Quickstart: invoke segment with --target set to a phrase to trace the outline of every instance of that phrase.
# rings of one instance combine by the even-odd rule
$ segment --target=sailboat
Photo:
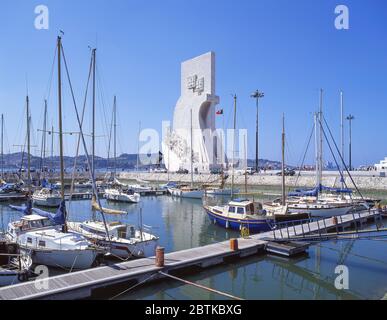
[[[209,218],[213,223],[223,227],[240,231],[245,228],[250,233],[256,233],[268,231],[275,227],[277,222],[286,221],[293,221],[308,218],[308,214],[299,210],[292,212],[286,203],[285,188],[284,164],[285,132],[284,118],[283,116],[282,125],[282,199],[281,203],[277,203],[274,205],[268,205],[242,198],[238,199],[232,199],[227,205],[221,206],[214,206],[204,205],[204,206]],[[236,106],[236,96],[234,96],[234,130],[235,128]],[[247,181],[246,183],[246,190],[247,188]]]
[[[104,253],[101,249],[95,246],[84,237],[78,233],[68,231],[66,220],[66,212],[64,188],[64,171],[63,148],[62,117],[62,102],[61,59],[63,50],[61,37],[58,36],[57,41],[58,63],[58,96],[59,130],[60,164],[61,198],[60,206],[55,214],[32,207],[32,201],[29,200],[26,207],[19,207],[13,206],[11,208],[23,211],[24,215],[20,220],[9,222],[6,235],[9,241],[17,243],[22,251],[27,252],[31,252],[32,259],[35,264],[42,264],[50,266],[71,269],[84,269],[89,268],[97,264],[98,257]]]
[[[323,155],[323,129],[322,125],[323,121],[322,101],[323,91],[321,88],[320,93],[320,107],[318,112],[314,114],[315,130],[316,160],[316,187],[308,190],[298,189],[290,193],[287,199],[287,204],[290,212],[301,211],[306,212],[313,217],[329,217],[343,215],[348,213],[356,206],[362,203],[347,200],[336,198],[323,197],[322,193],[324,190],[337,193],[335,194],[349,194],[353,191],[349,189],[341,188],[330,188],[322,185]],[[366,206],[365,201],[364,204]]]
[[[32,195],[33,204],[37,206],[48,207],[59,207],[61,202],[61,196],[59,191],[51,186],[46,182],[44,165],[46,144],[47,108],[47,100],[45,100],[44,117],[44,121],[42,133],[42,145],[41,160],[41,171],[42,177],[40,177],[41,182],[43,187],[39,190],[36,190]],[[27,118],[29,118],[29,106],[27,103]],[[28,127],[28,136],[29,134],[29,125]]]
[[[191,184],[189,185],[182,185],[174,187],[170,187],[169,186],[168,191],[172,196],[184,198],[199,199],[203,197],[205,191],[202,188],[194,187],[193,174],[193,141],[192,114],[192,110],[191,108],[190,115],[191,124],[190,141],[190,152],[191,180]]]
[[[245,228],[251,233],[256,233],[271,230],[274,223],[274,217],[267,216],[267,211],[263,210],[262,204],[246,199],[241,198],[239,199],[232,199],[227,205],[217,206],[204,205],[204,208],[210,220],[215,224],[225,228],[240,231]],[[234,95],[234,133],[235,135],[236,123],[237,96]],[[234,162],[235,136],[234,138],[232,172],[232,181],[231,190],[233,190],[234,184]],[[232,192],[231,197],[234,196]]]
[[[116,129],[117,125],[116,120],[116,96],[114,96],[113,111],[113,117],[114,125],[113,123],[114,131],[114,157],[113,164],[114,162],[113,176],[113,180],[116,184],[116,186],[105,189],[104,193],[104,197],[108,200],[113,201],[131,203],[138,203],[141,197],[139,193],[136,192],[131,189],[125,188],[120,184],[117,183],[116,174],[116,160],[117,156],[116,151]]]
[[[86,221],[84,222],[68,222],[69,228],[98,244],[103,247],[109,247],[111,256],[126,259],[132,257],[138,258],[154,256],[159,238],[151,233],[141,229],[136,229],[135,226],[117,221],[107,223],[107,228],[109,237],[106,236],[104,223],[100,221]]]
[[[3,179],[5,179],[4,170],[4,148],[3,150],[4,144],[4,116],[2,113],[1,118],[1,168],[0,191],[0,201],[8,201],[11,197],[15,199],[22,200],[28,197],[25,191],[24,193],[23,186],[24,182],[19,177],[19,182],[15,183],[8,183]]]

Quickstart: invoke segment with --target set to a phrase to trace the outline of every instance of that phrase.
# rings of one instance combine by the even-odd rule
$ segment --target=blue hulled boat
[[[236,199],[223,206],[204,206],[205,209],[210,219],[213,223],[225,228],[239,231],[246,227],[250,233],[257,233],[271,230],[275,222],[274,216],[267,216],[267,212],[262,208],[262,204],[245,199]]]

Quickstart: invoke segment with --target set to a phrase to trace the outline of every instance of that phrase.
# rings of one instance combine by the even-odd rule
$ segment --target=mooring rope
[[[116,295],[110,298],[109,300],[113,300],[118,297],[126,293],[140,285],[143,284],[148,281],[152,278],[156,276],[158,274],[156,273],[153,274],[147,278],[140,282],[132,286]]]
[[[167,277],[171,278],[171,279],[179,281],[184,283],[190,285],[209,291],[220,295],[225,296],[232,299],[239,300],[245,300],[241,298],[224,292],[214,289],[186,280],[180,278],[163,272],[161,271],[159,271],[160,274]]]

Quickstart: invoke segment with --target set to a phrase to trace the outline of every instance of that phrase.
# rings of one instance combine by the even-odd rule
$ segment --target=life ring
[[[241,236],[244,237],[248,237],[250,234],[249,229],[246,227],[242,227],[241,230]]]

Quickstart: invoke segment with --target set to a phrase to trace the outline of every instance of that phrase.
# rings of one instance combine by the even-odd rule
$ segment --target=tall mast
[[[340,127],[341,133],[341,155],[344,160],[344,106],[343,91],[340,91],[340,103],[341,121]]]
[[[26,110],[27,128],[27,167],[28,187],[30,190],[30,160],[31,162],[30,155],[30,125],[29,106],[29,98],[27,94],[26,99]]]
[[[169,125],[169,127],[168,131],[169,129],[168,147],[168,167],[167,169],[168,183],[170,179],[170,150],[171,146],[170,148],[171,134],[171,127]]]
[[[316,181],[316,188],[320,185],[319,166],[319,139],[318,132],[319,134],[318,119],[318,112],[315,112],[314,115],[314,119],[315,137],[315,163]]]
[[[233,133],[233,140],[232,159],[232,175],[231,194],[231,198],[233,197],[234,181],[234,169],[235,151],[235,147],[236,139],[235,135],[236,127],[236,119],[237,101],[237,97],[238,96],[234,95],[234,114]]]
[[[43,177],[45,176],[44,171],[44,163],[46,155],[46,139],[47,121],[47,100],[45,100],[44,117],[42,141],[41,152],[41,173],[43,173]]]
[[[62,37],[58,36],[57,42],[58,50],[57,48],[58,54],[58,105],[59,127],[59,137],[60,159],[60,172],[61,190],[61,194],[62,200],[65,200],[64,185],[64,171],[63,150],[63,138],[62,133],[63,135],[62,120],[62,97],[61,76],[61,51],[62,47],[61,38]]]
[[[1,164],[1,169],[2,179],[4,179],[4,154],[3,145],[4,127],[4,117],[2,113],[1,118]]]
[[[319,188],[322,183],[323,160],[323,135],[322,131],[323,115],[323,89],[320,89],[320,103],[319,118],[318,123],[319,121],[319,137],[320,141],[319,148],[319,179],[320,183]]]
[[[247,138],[245,134],[244,139],[244,156],[245,168],[244,177],[245,175],[244,180],[245,195],[246,193],[247,195],[247,153],[246,138]]]
[[[139,171],[139,161],[140,153],[139,155],[140,149],[140,145],[139,147],[140,139],[141,125],[141,121],[139,121],[138,135],[138,139],[136,140],[138,140],[137,151],[137,165],[136,163],[137,168],[136,171]]]
[[[341,157],[344,161],[345,158],[344,157],[344,104],[343,95],[343,91],[340,91],[340,103],[341,121],[340,127],[341,133]],[[344,180],[342,176],[342,188],[344,188]],[[338,169],[340,170],[340,167],[343,168],[345,164],[341,164]],[[344,171],[343,169],[342,171]]]
[[[192,115],[192,109],[191,107],[190,114],[190,158],[191,176],[191,187],[193,187],[193,132]]]
[[[53,171],[54,167],[53,165],[54,161],[54,133],[54,128],[52,124],[51,131],[51,171]]]
[[[93,87],[92,108],[92,169],[92,173],[93,181],[95,178],[95,162],[94,164],[95,158],[95,113],[96,83],[96,50],[95,47],[92,51],[93,71]]]
[[[117,127],[116,120],[116,96],[114,96],[113,112],[113,116],[114,124],[113,123],[114,129],[114,178],[116,178],[116,125]]]
[[[285,117],[283,113],[282,122],[282,205],[285,205],[286,201],[285,188]]]

